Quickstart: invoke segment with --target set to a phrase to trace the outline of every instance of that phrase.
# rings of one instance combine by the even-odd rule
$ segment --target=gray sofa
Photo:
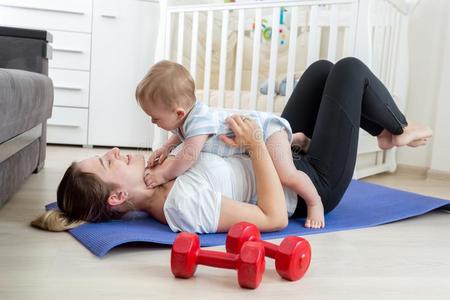
[[[53,100],[53,89],[51,80],[45,75],[26,71],[10,69],[0,69],[0,180],[1,184],[0,195],[0,205],[6,202],[32,172],[37,172],[44,166],[46,141],[46,121],[51,115]]]
[[[51,116],[53,101],[53,84],[47,74],[48,68],[46,64],[41,62],[48,60],[46,54],[41,56],[43,48],[39,50],[39,58],[31,55],[33,49],[29,47],[29,41],[36,42],[34,38],[29,38],[22,30],[18,30],[25,36],[15,37],[1,35],[2,31],[0,27],[0,186],[0,207],[4,204],[18,189],[27,178],[34,172],[40,171],[44,165],[46,150],[46,121]],[[14,45],[10,52],[4,49],[9,45]],[[42,69],[38,72],[33,72],[37,65]],[[18,51],[24,46],[26,51]],[[45,45],[48,41],[42,41]],[[29,53],[22,57],[23,53]]]

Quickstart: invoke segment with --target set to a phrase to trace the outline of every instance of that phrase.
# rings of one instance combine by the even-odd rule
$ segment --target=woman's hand
[[[252,119],[246,116],[237,115],[233,115],[226,120],[230,128],[233,132],[235,136],[233,139],[224,135],[220,135],[219,138],[225,143],[230,146],[235,147],[240,147],[249,150],[259,146],[264,143],[262,134],[262,130],[258,124]]]

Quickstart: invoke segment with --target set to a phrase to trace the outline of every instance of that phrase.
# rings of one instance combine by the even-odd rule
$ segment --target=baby
[[[229,138],[233,134],[227,125],[227,118],[234,113],[223,109],[211,108],[196,100],[195,93],[195,84],[189,72],[182,65],[168,61],[161,61],[153,66],[138,86],[136,92],[136,97],[141,107],[151,118],[153,123],[164,130],[171,131],[173,134],[162,147],[154,151],[148,161],[147,168],[152,168],[157,164],[161,164],[172,150],[176,148],[174,161],[165,167],[153,171],[145,178],[147,186],[153,188],[173,179],[182,174],[195,163],[201,151],[214,153],[224,157],[239,153],[244,153],[243,149],[230,147],[222,141]],[[243,120],[250,119],[255,120],[262,130],[263,137],[282,184],[288,187],[304,199],[307,206],[307,218],[304,227],[313,228],[321,228],[325,227],[323,206],[319,195],[308,175],[296,169],[292,159],[291,143],[307,149],[308,138],[301,133],[293,133],[287,120],[269,113],[253,111],[243,112]]]

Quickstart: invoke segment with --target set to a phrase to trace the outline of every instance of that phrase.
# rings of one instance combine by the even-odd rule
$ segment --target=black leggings
[[[405,116],[401,113],[387,89],[377,77],[360,60],[351,57],[342,59],[335,64],[324,60],[313,63],[305,72],[296,86],[281,116],[289,121],[294,133],[302,132],[312,140],[306,155],[293,154],[294,163],[297,169],[306,173],[312,180],[323,202],[325,213],[329,212],[337,206],[351,181],[356,161],[359,132],[360,127],[375,137],[385,129],[395,135],[402,134],[407,122]],[[306,217],[306,204],[300,197],[293,217]]]

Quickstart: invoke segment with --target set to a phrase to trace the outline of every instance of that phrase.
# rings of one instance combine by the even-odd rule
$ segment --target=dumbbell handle
[[[262,243],[265,249],[265,254],[266,256],[271,258],[275,258],[277,253],[279,249],[279,246],[275,244],[262,240],[258,240],[258,242]]]
[[[236,269],[238,265],[239,259],[239,255],[223,252],[207,250],[202,250],[200,249],[197,256],[196,262],[199,264],[213,267],[231,269]]]

